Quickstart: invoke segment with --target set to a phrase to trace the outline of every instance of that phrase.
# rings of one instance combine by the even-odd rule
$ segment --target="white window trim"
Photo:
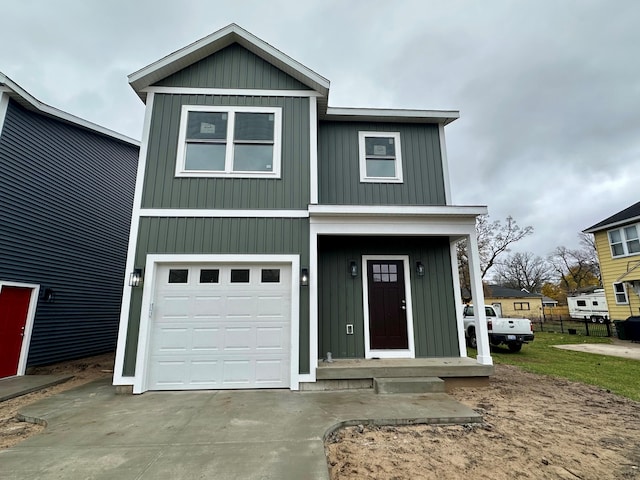
[[[197,105],[183,105],[181,111],[175,177],[202,177],[225,178],[281,178],[282,109],[278,107],[226,106]],[[233,172],[233,153],[234,115],[239,112],[254,113],[267,113],[274,114],[273,170],[268,172]],[[187,120],[190,112],[221,112],[229,114],[225,162],[225,171],[185,170]]]
[[[622,258],[624,257],[640,255],[640,252],[629,253],[627,245],[628,240],[624,231],[625,228],[631,227],[635,227],[637,232],[640,238],[640,224],[632,224],[628,225],[623,225],[618,228],[612,229],[607,231],[607,238],[609,245],[612,258]],[[610,234],[615,231],[619,232],[624,253],[620,255],[614,255],[613,245]]]
[[[612,285],[614,297],[614,299],[617,305],[628,305],[629,303],[629,297],[626,286],[624,282],[614,282]],[[618,299],[618,294],[623,293],[621,292],[617,292],[615,288],[617,284],[622,285],[626,301],[624,302],[619,302]]]
[[[363,286],[364,329],[365,353],[365,359],[380,358],[415,358],[415,343],[413,327],[413,318],[409,261],[409,257],[405,255],[362,255],[361,273]],[[371,349],[370,344],[370,326],[369,299],[368,288],[369,284],[367,264],[367,260],[398,260],[403,261],[406,308],[406,313],[408,344],[408,349]]]
[[[362,183],[403,183],[402,161],[400,137],[400,132],[359,131],[358,133],[359,139],[359,159],[360,181]],[[395,147],[395,158],[396,175],[393,177],[368,177],[366,174],[366,156],[365,139],[368,137],[375,137],[379,138],[384,137],[389,137],[394,139]]]

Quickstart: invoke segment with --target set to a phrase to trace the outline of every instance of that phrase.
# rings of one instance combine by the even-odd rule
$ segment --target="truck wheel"
[[[467,343],[468,347],[472,348],[477,349],[477,340],[474,329],[470,329],[468,332]]]
[[[511,352],[516,353],[520,351],[522,347],[522,344],[520,343],[509,343],[508,346],[508,348]]]

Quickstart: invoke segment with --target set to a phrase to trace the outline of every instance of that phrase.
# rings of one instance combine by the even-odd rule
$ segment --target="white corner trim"
[[[27,288],[31,289],[30,299],[26,319],[23,335],[17,371],[17,375],[20,376],[25,375],[33,327],[34,320],[38,302],[40,285],[6,281],[0,281],[0,292],[4,286]]]
[[[380,358],[415,358],[415,341],[414,336],[410,273],[409,256],[405,255],[363,255],[361,262],[361,272],[363,292],[363,298],[365,358],[370,359],[375,357]],[[382,350],[377,350],[371,349],[370,342],[370,322],[369,299],[368,287],[369,283],[367,263],[370,260],[399,260],[403,262],[406,311],[407,332],[408,340],[408,349]]]
[[[135,375],[133,379],[133,394],[139,394],[148,390],[148,373],[147,369],[152,319],[150,314],[155,291],[155,285],[157,269],[160,264],[184,263],[252,264],[256,263],[291,264],[291,328],[290,347],[291,351],[290,360],[290,390],[299,390],[300,377],[299,370],[299,360],[300,284],[298,277],[300,270],[300,255],[272,254],[151,254],[146,257],[143,283],[144,287],[139,328]]]
[[[142,196],[146,167],[150,129],[154,100],[154,94],[152,93],[147,97],[143,129],[142,144],[140,149],[133,204],[125,273],[123,281],[123,292],[115,360],[114,364],[113,385],[133,385],[133,377],[127,377],[123,376],[124,359],[126,350],[128,328],[132,289],[128,284],[128,277],[135,267],[135,258],[142,200]]]
[[[317,106],[317,99],[313,97],[309,99],[309,111],[310,133],[310,204],[318,204],[319,193],[318,191],[319,187],[318,182],[319,177],[318,168],[318,129]]]
[[[318,229],[316,225],[311,224],[309,227],[309,239],[310,243],[309,250],[309,348],[309,372],[307,382],[316,382],[316,372],[318,365],[318,314],[319,299],[318,284]]]
[[[151,86],[140,90],[145,93],[191,95],[239,96],[250,96],[291,98],[292,97],[304,98],[308,97],[313,98],[323,96],[315,90],[281,90],[259,89],[223,88],[195,87],[175,87]]]
[[[8,108],[9,98],[8,94],[0,90],[0,136],[1,136]]]
[[[458,336],[458,341],[460,357],[467,357],[466,340],[465,335],[463,315],[462,300],[461,290],[458,266],[456,241],[450,241],[450,252],[451,268],[454,290],[454,302],[456,317],[456,325]]]
[[[441,161],[443,170],[443,178],[445,194],[445,201],[448,206],[452,203],[451,192],[449,169],[447,151],[446,146],[444,124],[439,124],[438,128],[441,157]]]
[[[309,218],[308,210],[251,209],[176,209],[140,209],[139,212],[140,217],[167,217],[190,218]]]

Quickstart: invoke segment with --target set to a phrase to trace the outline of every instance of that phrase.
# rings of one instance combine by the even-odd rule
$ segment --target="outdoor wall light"
[[[358,267],[356,262],[355,261],[351,261],[350,264],[349,269],[350,267],[350,273],[351,277],[355,277],[354,278],[358,276]]]
[[[139,287],[141,283],[142,279],[142,269],[134,269],[134,271],[130,274],[129,279],[129,286],[134,287]]]
[[[43,301],[47,303],[54,303],[55,299],[55,293],[52,288],[47,288],[44,290]]]
[[[302,268],[301,270],[300,283],[301,286],[308,286],[309,280],[309,275],[308,268]]]
[[[416,272],[417,276],[422,277],[425,275],[425,268],[422,262],[418,261],[416,264]]]

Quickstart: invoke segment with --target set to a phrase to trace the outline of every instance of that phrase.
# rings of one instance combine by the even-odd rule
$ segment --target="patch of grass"
[[[554,376],[597,386],[640,402],[640,361],[610,356],[564,350],[552,347],[556,345],[587,343],[603,343],[610,344],[611,340],[607,338],[562,334],[558,333],[536,332],[534,342],[524,345],[520,353],[513,353],[501,348],[492,349],[493,363],[514,365],[520,367],[529,372]],[[476,351],[469,348],[469,354],[475,356]]]

